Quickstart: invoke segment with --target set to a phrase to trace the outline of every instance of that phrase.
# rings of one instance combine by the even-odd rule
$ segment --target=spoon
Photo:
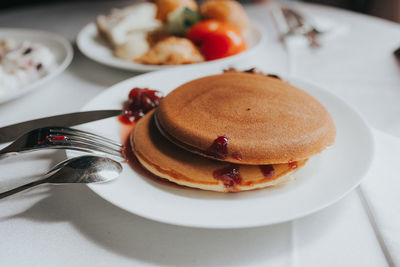
[[[73,183],[101,183],[110,181],[118,177],[122,170],[121,164],[111,159],[97,156],[80,156],[63,161],[54,167],[45,175],[43,179],[29,183],[8,191],[0,193],[0,199],[44,183],[58,184]]]

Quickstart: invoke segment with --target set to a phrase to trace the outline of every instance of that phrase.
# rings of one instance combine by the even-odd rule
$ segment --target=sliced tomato
[[[235,29],[225,28],[208,34],[204,39],[201,48],[203,54],[207,60],[212,60],[230,56],[234,55],[246,50],[246,44],[244,39]]]
[[[206,35],[217,30],[221,27],[221,23],[219,21],[215,20],[205,20],[195,24],[194,26],[190,28],[186,34],[186,37],[190,39],[192,41],[197,44],[201,43]]]
[[[195,43],[200,46],[202,52],[206,59],[207,60],[211,60],[225,57],[233,55],[241,52],[246,49],[246,44],[244,39],[238,30],[234,27],[232,25],[214,20],[206,20],[200,22],[196,24],[188,31],[186,36]]]

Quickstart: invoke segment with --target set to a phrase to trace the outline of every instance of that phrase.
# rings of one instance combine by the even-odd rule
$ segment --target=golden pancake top
[[[175,145],[162,136],[155,125],[153,118],[154,110],[145,115],[136,125],[131,135],[131,143],[133,151],[138,159],[145,168],[156,175],[178,184],[201,189],[208,190],[226,192],[233,192],[256,189],[280,184],[287,174],[296,170],[305,164],[306,160],[296,162],[296,165],[288,164],[261,165],[263,166],[235,164],[215,160],[203,157],[189,152]]]
[[[220,160],[243,164],[267,164],[282,163],[306,159],[333,144],[336,132],[332,118],[324,107],[313,97],[307,93],[277,78],[247,73],[235,72],[226,73],[197,79],[182,85],[165,97],[156,113],[157,125],[165,136],[176,144],[190,151]]]

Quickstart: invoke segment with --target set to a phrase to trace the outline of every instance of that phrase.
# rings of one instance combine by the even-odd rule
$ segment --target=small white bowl
[[[69,41],[63,37],[56,34],[37,30],[12,28],[0,28],[0,39],[10,38],[19,41],[28,41],[41,44],[49,48],[55,57],[56,61],[56,68],[46,75],[38,80],[24,87],[11,90],[3,94],[0,94],[0,103],[6,102],[21,96],[34,89],[38,88],[42,85],[62,72],[66,69],[72,60],[73,56],[73,49]]]

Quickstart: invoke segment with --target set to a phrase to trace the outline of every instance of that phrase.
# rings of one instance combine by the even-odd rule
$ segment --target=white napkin
[[[400,173],[398,169],[400,157],[400,138],[395,137],[374,129],[374,134],[376,142],[376,153],[373,165],[364,181],[360,187],[360,191],[364,201],[365,207],[369,213],[370,220],[382,249],[385,256],[390,266],[400,266]],[[310,48],[308,41],[305,37],[298,35],[293,35],[284,39],[284,44],[288,54],[288,72],[291,77],[302,77],[313,78],[313,68],[323,66],[322,62],[330,62],[325,60],[338,53],[350,30],[346,25],[341,24],[328,18],[320,17],[313,17],[314,24],[318,28],[322,28],[326,31],[319,39],[322,48],[317,49]],[[288,27],[283,16],[279,11],[279,6],[272,7],[272,14],[279,32],[283,33],[287,31]],[[324,71],[317,71],[317,76]]]
[[[367,176],[360,187],[362,193],[365,199],[367,209],[369,209],[371,222],[374,227],[379,241],[390,266],[400,266],[400,176],[399,171],[400,149],[400,138],[395,137],[385,133],[375,130],[374,134],[376,142],[376,152],[373,165],[370,170]]]

